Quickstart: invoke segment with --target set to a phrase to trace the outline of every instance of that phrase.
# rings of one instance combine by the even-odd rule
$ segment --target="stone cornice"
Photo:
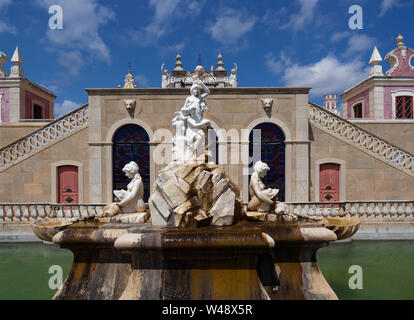
[[[187,88],[136,88],[132,89],[114,88],[86,88],[85,90],[90,96],[99,95],[162,95],[188,95],[189,89]],[[309,87],[294,87],[290,88],[282,87],[246,87],[242,88],[210,88],[212,94],[253,94],[308,94],[311,88]]]

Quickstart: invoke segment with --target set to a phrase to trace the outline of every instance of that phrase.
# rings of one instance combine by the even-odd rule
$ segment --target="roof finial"
[[[376,65],[382,62],[382,58],[376,46],[375,46],[370,59],[369,64]]]
[[[377,65],[382,61],[382,58],[376,46],[375,46],[371,57],[369,62],[372,66],[370,70],[370,76],[383,76],[383,72],[382,67],[381,65]]]
[[[404,46],[403,39],[404,41],[404,37],[400,34],[399,35],[396,39],[398,42],[397,47]]]
[[[11,62],[12,62],[16,65],[19,66],[25,62],[23,60],[18,46],[16,46],[16,48],[12,57]]]
[[[198,60],[197,64],[201,66],[202,64],[201,53],[199,53],[198,56]]]
[[[135,79],[133,76],[131,72],[132,66],[131,68],[131,64],[129,61],[128,66],[128,72],[126,76],[125,75],[124,84],[124,89],[130,89],[137,88],[136,81],[135,83]]]
[[[19,49],[17,45],[16,48],[12,57],[11,62],[12,62],[15,64],[11,67],[10,78],[23,78],[24,76],[24,71],[22,67],[20,66],[24,63]]]
[[[182,65],[183,65],[181,60],[182,58],[180,54],[181,53],[177,53],[176,60],[176,65],[175,63],[176,67],[175,70],[183,70]]]
[[[215,70],[224,70],[224,64],[222,60],[223,60],[223,57],[221,53],[220,52],[217,58],[218,60],[217,65],[217,69]]]

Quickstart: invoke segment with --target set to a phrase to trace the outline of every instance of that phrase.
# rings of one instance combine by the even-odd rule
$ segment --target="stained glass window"
[[[139,172],[143,180],[144,186],[144,199],[147,203],[150,192],[150,158],[149,137],[146,131],[140,126],[130,124],[132,125],[126,125],[122,127],[115,133],[113,141],[113,186],[114,190],[126,189],[130,179],[127,178],[122,170],[125,165],[130,162],[133,161],[137,163],[139,167]]]
[[[276,125],[269,123],[262,123],[255,127],[251,132],[249,138],[249,156],[252,158],[259,158],[264,162],[267,163],[270,168],[265,178],[262,180],[267,188],[275,188],[280,189],[279,195],[278,197],[279,201],[285,201],[285,137],[281,129]],[[259,130],[261,139],[260,144],[260,157],[257,155],[254,157],[254,144],[259,142],[253,142],[254,130]],[[255,164],[253,162],[248,165],[251,167]],[[250,175],[249,177],[249,183],[250,181]]]

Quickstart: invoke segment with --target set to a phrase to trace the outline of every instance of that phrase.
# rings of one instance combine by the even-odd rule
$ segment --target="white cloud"
[[[223,44],[228,45],[234,45],[249,32],[252,30],[258,19],[254,16],[249,16],[246,10],[240,9],[227,8],[223,8],[217,16],[216,21],[207,28],[207,30],[211,35],[213,39]]]
[[[12,2],[12,0],[0,0],[0,9],[4,9],[2,8],[9,6]]]
[[[4,33],[17,34],[17,30],[15,26],[8,24],[0,20],[0,33]]]
[[[81,104],[74,102],[70,100],[65,100],[61,103],[55,103],[54,108],[55,117],[59,117],[76,109],[80,107],[81,105]]]
[[[306,26],[314,20],[315,10],[319,0],[296,0],[296,2],[300,7],[299,12],[290,15],[289,22],[281,27],[281,29],[289,29],[294,31],[301,30],[305,29]]]
[[[59,61],[72,75],[77,74],[85,61],[89,59],[102,61],[109,63],[111,58],[109,49],[103,40],[99,32],[100,27],[104,26],[115,19],[115,13],[110,9],[101,5],[95,0],[72,0],[68,1],[62,0],[36,0],[36,3],[40,6],[47,9],[52,5],[61,5],[63,12],[63,30],[52,30],[48,29],[46,36],[52,45],[52,49],[56,50],[60,56]],[[65,60],[69,57],[69,61]]]
[[[344,32],[339,32],[335,33],[331,36],[330,41],[334,42],[338,42],[349,37],[350,36],[350,32],[346,31]]]
[[[368,77],[369,72],[368,68],[364,68],[365,64],[361,61],[355,60],[351,62],[341,62],[333,55],[329,55],[316,62],[306,65],[293,64],[288,61],[285,65],[285,69],[281,72],[276,72],[279,70],[271,70],[275,73],[281,73],[281,76],[286,86],[293,87],[312,87],[311,95],[321,96],[328,93],[340,93]]]
[[[265,62],[268,67],[273,73],[278,74],[284,71],[285,67],[291,65],[291,60],[282,52],[279,59],[277,61],[272,53],[267,54],[266,56],[266,60]]]
[[[127,32],[130,38],[139,44],[145,46],[158,41],[162,37],[167,34],[172,32],[174,28],[174,22],[181,19],[190,17],[194,18],[198,16],[206,0],[149,0],[149,6],[154,9],[154,16],[149,24],[139,30],[133,29],[128,30]]]
[[[350,57],[364,52],[368,50],[372,50],[374,48],[375,42],[375,38],[373,38],[363,34],[358,34],[351,36],[348,40],[347,48],[344,53],[344,57]]]
[[[381,5],[381,11],[379,15],[380,16],[384,16],[388,11],[394,7],[402,6],[399,0],[382,0]]]
[[[13,34],[17,34],[17,28],[9,23],[7,23],[2,20],[0,20],[0,33],[6,33]],[[12,1],[13,0],[0,0],[0,10],[4,11],[2,13],[1,11],[1,16],[7,20],[8,20],[4,12],[7,8],[7,7],[11,5]]]

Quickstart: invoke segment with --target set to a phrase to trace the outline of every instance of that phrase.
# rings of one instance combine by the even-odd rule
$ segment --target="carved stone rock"
[[[240,191],[225,175],[224,171],[215,164],[197,164],[193,163],[181,164],[177,162],[173,162],[161,171],[155,182],[154,189],[148,201],[153,225],[160,226],[173,226],[198,227],[211,225],[222,226],[226,226],[231,225],[241,220],[243,215],[242,203],[240,199]]]

